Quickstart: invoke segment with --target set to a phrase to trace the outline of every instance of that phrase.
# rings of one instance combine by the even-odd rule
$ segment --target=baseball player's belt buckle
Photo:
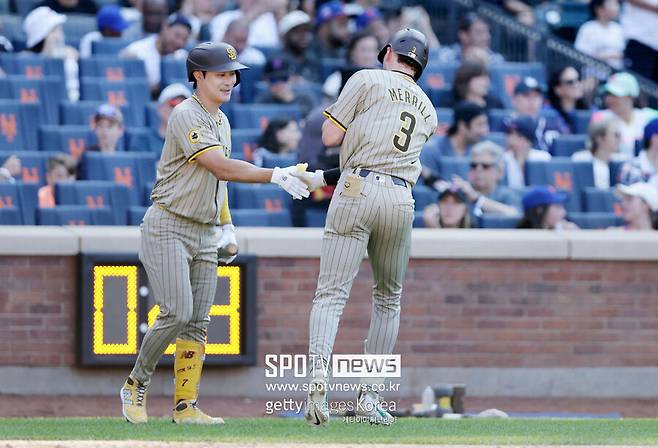
[[[343,184],[343,188],[342,195],[348,197],[360,197],[363,189],[363,179],[357,175],[349,174],[345,179]]]

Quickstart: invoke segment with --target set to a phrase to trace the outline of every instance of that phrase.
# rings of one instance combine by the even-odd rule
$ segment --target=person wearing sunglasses
[[[515,216],[520,214],[521,206],[520,194],[510,188],[500,184],[504,171],[503,149],[495,143],[490,141],[483,141],[473,146],[469,164],[468,181],[457,175],[452,176],[452,183],[463,192],[470,205],[472,215],[478,217],[485,213],[507,216]]]
[[[595,187],[602,189],[607,189],[616,182],[611,182],[610,176],[611,170],[610,165],[611,161],[618,157],[621,140],[621,133],[619,120],[614,117],[610,117],[598,122],[591,123],[588,130],[588,136],[587,149],[575,152],[572,156],[572,160],[577,161],[591,161],[593,166]]]
[[[559,134],[574,134],[579,132],[576,128],[575,112],[578,110],[586,110],[590,109],[584,99],[584,90],[580,75],[577,69],[572,66],[567,65],[558,69],[551,74],[549,81],[548,94],[547,94],[549,104],[544,107],[544,111],[557,117],[556,123]]]
[[[166,135],[168,121],[172,111],[180,103],[193,95],[188,87],[181,83],[173,83],[164,88],[158,97],[157,108],[157,114],[159,118],[159,124],[151,123],[148,135],[148,145],[149,150],[160,153],[162,149]]]

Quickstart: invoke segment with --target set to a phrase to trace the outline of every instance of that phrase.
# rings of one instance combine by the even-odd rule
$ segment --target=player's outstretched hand
[[[324,176],[324,170],[317,170],[314,172],[301,171],[297,170],[291,173],[293,176],[298,178],[307,185],[309,191],[313,191],[317,189],[321,188],[327,185]]]
[[[221,226],[222,232],[221,239],[219,239],[217,252],[218,254],[218,261],[225,264],[229,264],[236,258],[238,251],[238,246],[234,226],[231,224],[225,224]]]
[[[300,199],[309,197],[310,193],[306,184],[299,179],[290,174],[298,169],[297,166],[289,166],[291,167],[282,168],[276,167],[273,171],[271,179],[271,182],[279,186],[287,192],[295,199]]]

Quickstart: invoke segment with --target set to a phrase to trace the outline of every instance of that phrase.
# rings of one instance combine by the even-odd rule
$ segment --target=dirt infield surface
[[[259,448],[362,448],[366,446],[370,448],[487,448],[499,447],[492,445],[423,445],[389,444],[320,444],[298,443],[287,444],[257,443],[209,443],[205,442],[193,443],[167,442],[123,441],[59,441],[55,442],[35,441],[0,441],[0,448],[133,448],[137,447],[142,448]],[[552,445],[548,446],[534,445],[504,445],[504,448],[530,447],[537,448],[570,448],[564,445]],[[578,445],[579,448],[616,448],[622,446],[608,445]],[[649,448],[649,446],[635,446],[632,448]]]

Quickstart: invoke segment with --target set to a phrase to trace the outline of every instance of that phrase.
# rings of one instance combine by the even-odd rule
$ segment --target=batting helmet
[[[409,28],[405,28],[395,33],[390,40],[389,43],[382,48],[378,55],[378,60],[382,63],[388,47],[391,47],[392,51],[398,54],[410,58],[416,64],[417,72],[414,80],[418,80],[427,64],[429,51],[428,42],[424,34],[417,30]]]
[[[233,46],[222,42],[217,43],[211,42],[206,42],[198,45],[189,52],[186,63],[188,78],[190,82],[194,82],[193,71],[197,70],[215,72],[224,72],[235,71],[236,75],[236,85],[240,84],[240,74],[239,70],[250,68],[237,61],[237,53]]]

